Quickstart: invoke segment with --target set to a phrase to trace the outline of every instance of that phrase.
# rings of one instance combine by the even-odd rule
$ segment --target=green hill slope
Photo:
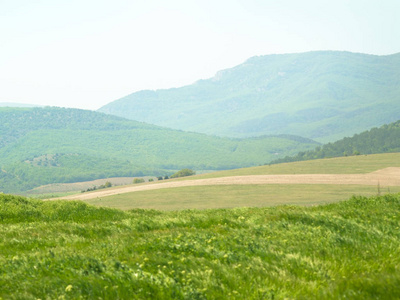
[[[0,195],[0,298],[5,299],[291,299],[400,299],[400,274],[399,270],[400,244],[399,224],[400,220],[400,195],[391,195],[370,198],[358,197],[335,204],[313,207],[282,206],[271,208],[254,208],[206,210],[191,210],[175,212],[162,212],[151,210],[122,211],[95,207],[79,202],[46,202],[4,195]]]
[[[400,54],[378,56],[345,52],[322,51],[296,54],[270,55],[251,58],[241,65],[220,72],[213,78],[199,81],[189,86],[165,90],[137,92],[103,106],[99,111],[166,127],[222,136],[243,137],[276,134],[292,134],[310,138],[322,142],[333,141],[390,122],[398,120],[400,113]]]
[[[0,108],[0,191],[13,192],[25,190],[49,183],[85,181],[99,178],[167,174],[183,168],[202,170],[228,169],[262,164],[268,158],[272,160],[276,156],[296,153],[300,149],[309,149],[315,146],[315,142],[297,137],[289,136],[264,137],[249,139],[230,139],[172,130],[90,111],[58,108]]]
[[[271,162],[272,164],[276,163],[300,161],[330,157],[337,157],[350,155],[369,154],[383,153],[400,152],[400,119],[399,121],[381,126],[382,127],[372,129],[353,136],[344,138],[333,143],[329,143],[312,150],[301,152],[294,156],[275,160]]]

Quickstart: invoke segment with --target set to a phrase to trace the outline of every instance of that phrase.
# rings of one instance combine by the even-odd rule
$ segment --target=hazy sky
[[[212,77],[217,71],[235,66],[256,55],[302,52],[317,50],[342,50],[382,55],[400,52],[400,0],[194,0],[140,0],[0,0],[0,102],[14,102],[94,109],[133,92],[144,89],[157,89],[183,86],[198,80]]]

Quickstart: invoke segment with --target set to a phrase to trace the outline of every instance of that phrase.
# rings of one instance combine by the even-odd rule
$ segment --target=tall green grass
[[[9,299],[252,299],[400,299],[400,194],[368,198],[356,197],[338,203],[313,207],[281,206],[270,208],[248,208],[162,212],[154,210],[133,210],[125,212],[106,208],[98,208],[79,202],[43,202],[15,196],[0,195],[0,298]]]

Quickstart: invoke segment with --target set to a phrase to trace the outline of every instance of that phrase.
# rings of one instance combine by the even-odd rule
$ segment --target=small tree
[[[112,183],[108,181],[107,181],[104,186],[106,187],[104,188],[107,188],[112,187]]]
[[[196,172],[190,169],[186,169],[188,168],[184,169],[183,169],[179,171],[172,175],[171,174],[171,178],[183,177],[188,176],[195,175],[196,173]]]
[[[146,181],[142,178],[135,178],[133,181],[134,184],[142,183]]]

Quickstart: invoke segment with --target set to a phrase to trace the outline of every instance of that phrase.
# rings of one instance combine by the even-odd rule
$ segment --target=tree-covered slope
[[[60,182],[72,182],[119,176],[162,175],[184,168],[200,170],[227,169],[261,164],[268,159],[295,153],[300,149],[310,149],[316,145],[314,141],[291,136],[264,137],[248,139],[233,139],[214,137],[196,133],[190,133],[163,128],[91,111],[59,108],[0,108],[0,191],[6,192],[26,190],[44,184]]]
[[[322,51],[305,53],[260,56],[251,58],[241,65],[217,73],[215,77],[207,80],[201,80],[191,85],[179,88],[153,91],[140,91],[110,103],[99,110],[103,112],[153,124],[179,129],[223,136],[242,137],[276,134],[292,134],[307,137],[322,142],[333,141],[398,119],[400,114],[400,54],[384,56],[378,56],[345,52]]]
[[[372,129],[353,136],[344,138],[333,143],[329,143],[322,146],[319,146],[314,150],[303,151],[294,156],[278,159],[271,162],[273,163],[277,163],[299,161],[323,158],[328,157],[337,157],[350,155],[369,154],[400,152],[400,119],[399,121],[381,126],[382,127]]]

